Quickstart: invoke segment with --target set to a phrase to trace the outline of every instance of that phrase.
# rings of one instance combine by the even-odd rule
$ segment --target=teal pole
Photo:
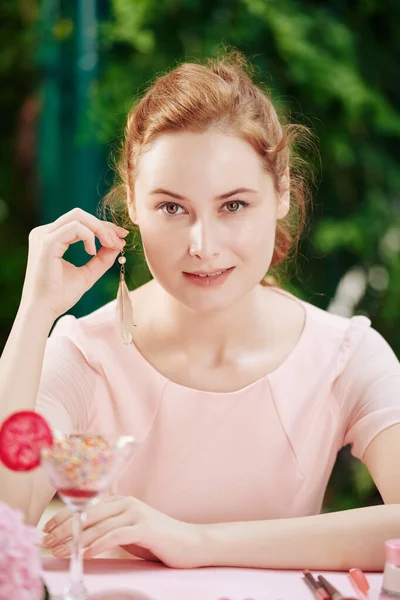
[[[96,138],[96,131],[94,123],[89,118],[91,90],[98,76],[98,44],[97,31],[98,27],[97,6],[97,0],[76,0],[76,56],[74,72],[75,84],[75,95],[76,125],[73,143],[75,160],[74,180],[75,184],[74,205],[78,206],[88,212],[95,215],[99,197],[100,174],[102,167],[102,155],[100,145]],[[101,303],[101,284],[97,284],[86,293],[76,307],[76,314],[85,314],[91,311]],[[79,262],[86,262],[90,257],[83,248],[83,244],[79,244],[79,254],[78,258]]]
[[[41,13],[40,23],[41,43],[38,54],[39,69],[41,73],[41,113],[39,121],[39,152],[40,206],[39,211],[41,223],[50,223],[76,206],[94,215],[102,191],[100,178],[105,165],[103,148],[97,140],[95,128],[88,116],[91,89],[98,76],[99,59],[97,29],[98,25],[98,11],[97,0],[75,0],[65,3],[58,0],[42,0],[40,7]],[[69,312],[80,317],[102,304],[105,286],[102,280],[93,286]],[[82,241],[70,246],[64,258],[79,267],[92,257],[85,252]],[[67,25],[67,33],[63,35],[62,30]]]

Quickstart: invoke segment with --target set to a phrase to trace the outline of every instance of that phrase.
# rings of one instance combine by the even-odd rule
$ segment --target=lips
[[[186,274],[203,278],[206,277],[213,277],[218,276],[229,270],[234,267],[229,268],[217,270],[216,270],[209,272],[204,271],[192,272],[186,272]]]
[[[209,277],[215,277],[220,275],[228,270],[229,269],[222,269],[222,270],[210,272],[209,273],[199,272],[190,273],[190,275],[194,275],[202,278]]]
[[[183,275],[187,281],[200,288],[205,289],[212,289],[223,284],[230,276],[235,267],[231,267],[226,269],[222,269],[206,272],[207,271],[187,272],[183,272]]]

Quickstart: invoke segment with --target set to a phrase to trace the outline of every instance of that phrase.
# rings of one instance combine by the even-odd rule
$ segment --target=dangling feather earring
[[[129,295],[129,291],[125,281],[125,268],[126,258],[124,255],[124,251],[122,248],[120,257],[118,257],[118,261],[121,266],[120,269],[120,276],[117,297],[116,309],[117,311],[117,321],[120,333],[124,344],[131,344],[133,340],[133,328],[135,325],[133,321],[133,314],[132,303]]]

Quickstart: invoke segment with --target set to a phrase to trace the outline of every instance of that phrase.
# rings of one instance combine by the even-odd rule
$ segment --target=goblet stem
[[[81,541],[81,536],[83,528],[83,524],[86,518],[86,512],[80,507],[71,507],[72,513],[72,542],[70,564],[69,586],[65,594],[64,600],[86,600],[87,596],[87,591],[84,584],[83,565],[83,557]]]

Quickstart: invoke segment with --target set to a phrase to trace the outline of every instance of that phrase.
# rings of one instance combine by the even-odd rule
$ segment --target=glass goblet
[[[51,446],[46,446],[41,449],[41,462],[52,484],[57,490],[59,495],[66,505],[71,509],[73,522],[70,565],[69,584],[64,593],[63,600],[86,600],[87,592],[84,583],[81,536],[87,508],[96,503],[101,495],[127,464],[136,443],[134,437],[129,435],[104,435],[88,433],[79,433],[63,434],[56,431],[53,436],[53,442]]]

